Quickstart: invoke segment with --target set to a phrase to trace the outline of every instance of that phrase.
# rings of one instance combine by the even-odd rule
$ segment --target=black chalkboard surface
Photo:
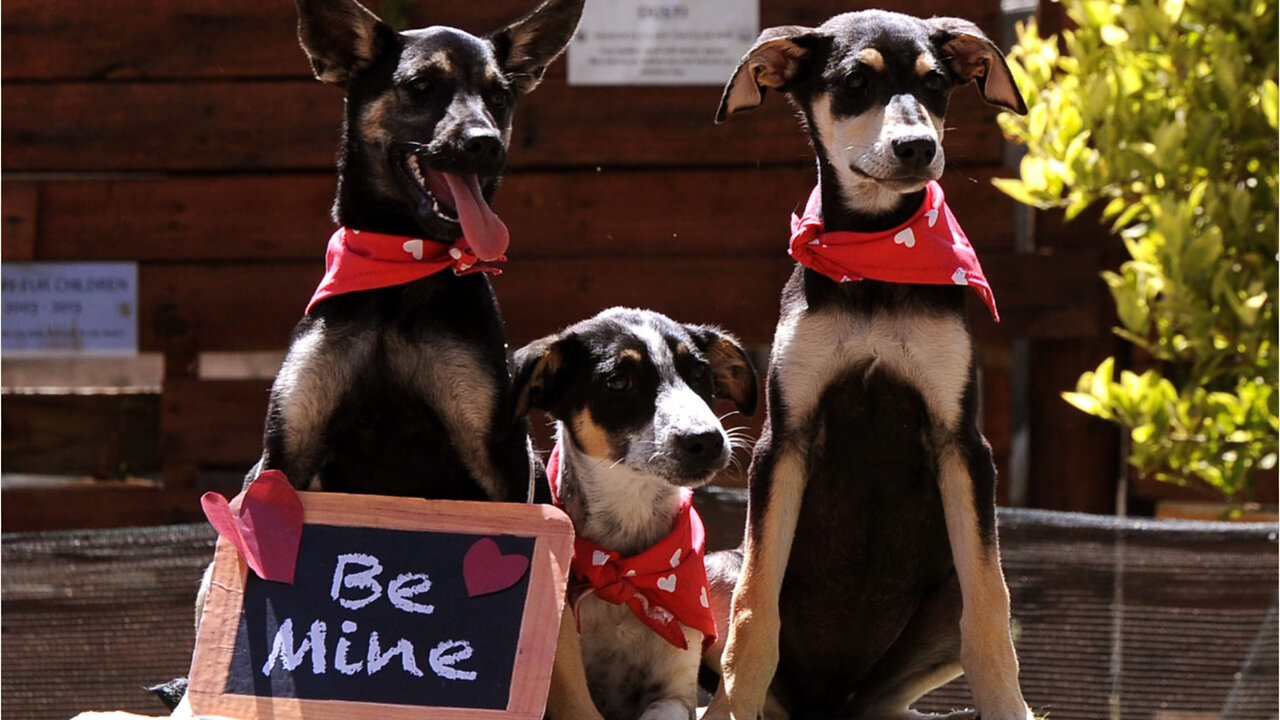
[[[433,718],[542,717],[573,533],[563,513],[545,506],[453,502],[301,492],[305,515],[294,584],[265,581],[249,571],[233,546],[221,540],[192,668],[190,696],[193,712],[238,717],[378,718],[421,717],[425,707]]]

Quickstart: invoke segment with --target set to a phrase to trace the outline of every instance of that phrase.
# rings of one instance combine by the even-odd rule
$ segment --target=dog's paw
[[[696,717],[695,709],[684,702],[673,698],[655,702],[649,705],[638,720],[692,720]]]
[[[154,695],[171,711],[175,709],[181,701],[186,693],[188,685],[188,678],[180,677],[161,684],[145,688]]]

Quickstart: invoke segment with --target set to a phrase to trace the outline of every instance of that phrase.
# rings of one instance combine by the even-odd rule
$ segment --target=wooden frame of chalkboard
[[[252,575],[234,546],[223,538],[218,541],[212,575],[191,668],[188,696],[193,714],[241,718],[285,718],[406,720],[426,716],[439,720],[485,720],[491,718],[542,719],[564,601],[564,592],[572,551],[573,525],[559,509],[545,505],[428,500],[329,493],[299,493],[304,509],[304,539],[310,526],[411,531],[513,539],[529,538],[534,542],[505,708],[487,708],[264,696],[255,693],[228,692],[228,682],[244,625],[242,621],[247,588],[253,583],[269,584]]]

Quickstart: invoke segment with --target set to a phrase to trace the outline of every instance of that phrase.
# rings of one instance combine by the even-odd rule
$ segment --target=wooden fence
[[[216,379],[199,370],[208,353],[280,352],[322,272],[342,103],[340,90],[316,82],[296,41],[293,3],[252,0],[124,0],[117,2],[7,0],[2,8],[3,178],[3,260],[139,262],[139,350],[164,356],[160,392],[31,394],[10,387],[3,396],[3,470],[108,476],[121,467],[162,476],[162,484],[101,482],[69,489],[6,487],[3,520],[6,530],[182,520],[197,512],[193,497],[217,472],[243,472],[257,457],[269,378]],[[759,348],[770,342],[780,289],[792,266],[785,254],[788,216],[813,183],[812,155],[787,103],[773,97],[758,111],[718,127],[712,123],[719,87],[570,87],[559,61],[544,84],[518,106],[510,156],[513,167],[494,204],[512,230],[511,260],[495,283],[514,347],[614,304],[650,307],[686,321],[717,322]],[[981,256],[1004,319],[996,326],[976,304],[972,315],[984,371],[985,425],[1002,470],[1008,465],[1016,421],[1029,430],[1029,505],[1100,512],[1110,509],[1117,466],[1114,431],[1068,408],[1057,395],[1111,351],[1109,302],[1097,272],[1111,262],[1100,232],[1086,221],[1064,228],[1050,216],[1037,216],[1035,251],[1015,250],[1015,206],[988,181],[1007,172],[996,113],[965,87],[954,97],[946,138],[948,168],[943,185]],[[532,0],[435,3],[416,12],[415,22],[451,24],[476,32],[490,31],[527,10]],[[1002,22],[998,0],[889,0],[880,6],[925,15],[967,16],[998,37]],[[761,0],[761,25],[813,24],[856,5],[830,0]],[[1028,392],[1014,391],[1015,356],[1027,358]]]

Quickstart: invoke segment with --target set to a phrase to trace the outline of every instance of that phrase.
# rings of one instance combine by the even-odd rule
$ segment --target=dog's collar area
[[[326,272],[307,306],[307,313],[321,300],[337,295],[405,284],[447,270],[459,275],[478,273],[500,274],[502,270],[493,263],[505,261],[504,255],[491,262],[480,261],[469,247],[465,237],[452,244],[428,239],[372,232],[340,227],[330,238],[326,253]]]
[[[911,219],[899,226],[882,232],[824,231],[822,219],[820,187],[814,187],[802,215],[792,215],[789,253],[796,261],[836,282],[849,282],[867,279],[900,284],[965,285],[974,289],[998,322],[999,316],[993,293],[980,265],[975,251],[946,202],[942,187],[934,180],[926,186],[925,200]]]
[[[625,604],[639,620],[677,648],[689,649],[682,625],[702,632],[704,650],[716,640],[716,632],[704,562],[705,531],[699,515],[692,505],[692,492],[684,488],[681,492],[681,509],[671,533],[645,551],[630,557],[624,557],[579,535],[575,537],[569,596],[581,631],[580,604],[590,593],[612,604]],[[547,474],[552,496],[558,506],[558,487],[561,468],[562,449],[558,442],[548,459]]]

